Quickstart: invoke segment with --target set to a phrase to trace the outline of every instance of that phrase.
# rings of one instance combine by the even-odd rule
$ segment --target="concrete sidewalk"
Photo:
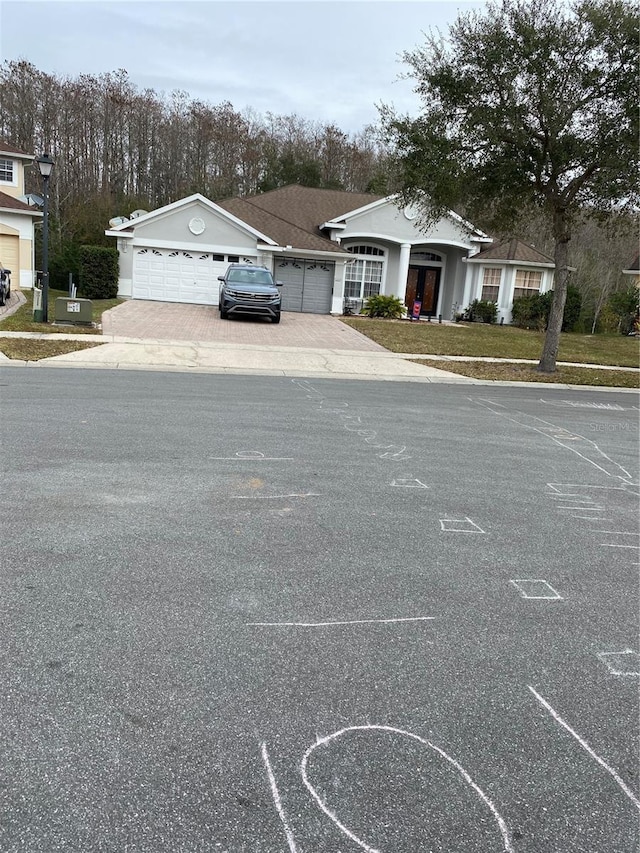
[[[95,347],[32,362],[2,360],[2,364],[35,367],[70,367],[116,369],[155,369],[210,373],[249,374],[389,380],[418,381],[424,382],[441,381],[476,384],[475,380],[449,372],[415,364],[404,357],[382,349],[365,351],[322,348],[220,343],[205,341],[192,342],[127,338],[116,336],[78,335],[24,333],[0,333],[0,337],[31,337],[43,340],[58,340],[63,339],[101,344]]]
[[[0,352],[0,363],[6,366],[53,367],[100,369],[156,370],[228,374],[245,374],[298,377],[465,384],[470,385],[498,385],[530,387],[532,383],[473,379],[446,370],[447,361],[482,361],[528,363],[524,360],[477,358],[423,354],[390,353],[382,348],[376,350],[356,350],[195,341],[128,338],[114,335],[100,335],[0,332],[0,338],[24,337],[45,340],[70,340],[98,344],[94,347],[33,362],[9,360]],[[545,383],[545,387],[619,392],[637,394],[639,390],[596,386],[578,386],[561,383]],[[412,359],[418,358],[442,362],[443,369],[416,364]],[[614,368],[603,365],[583,364],[578,366],[596,370],[609,369],[637,372],[632,368]]]

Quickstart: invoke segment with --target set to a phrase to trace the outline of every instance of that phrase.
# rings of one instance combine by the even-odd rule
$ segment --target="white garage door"
[[[251,259],[237,256],[178,250],[171,250],[147,247],[134,249],[132,297],[136,299],[212,305],[218,305],[219,289],[218,276],[225,273],[230,262],[252,262]]]
[[[16,236],[0,234],[0,264],[5,268],[11,270],[11,278],[13,286],[18,286],[20,282],[19,249],[19,238]]]
[[[282,257],[276,263],[275,278],[283,282],[282,295],[282,307],[284,311],[330,314],[335,267],[334,262],[315,261],[296,258]]]

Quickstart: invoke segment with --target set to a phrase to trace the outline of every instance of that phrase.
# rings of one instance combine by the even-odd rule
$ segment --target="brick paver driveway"
[[[136,300],[131,300],[102,314],[103,333],[131,338],[180,341],[178,340],[286,347],[298,347],[360,351],[385,351],[382,347],[347,326],[337,318],[323,315],[282,312],[281,323],[276,325],[263,318],[246,317],[222,321],[216,307]]]

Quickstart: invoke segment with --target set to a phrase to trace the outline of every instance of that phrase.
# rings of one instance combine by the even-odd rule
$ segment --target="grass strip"
[[[69,298],[66,291],[49,290],[48,299],[48,316],[49,322],[46,324],[33,321],[33,290],[28,290],[21,291],[27,300],[14,313],[0,321],[0,331],[36,332],[51,334],[87,334],[100,335],[102,330],[93,326],[54,325],[55,315],[55,300],[59,297]],[[104,312],[120,304],[125,300],[119,299],[111,299],[107,300],[92,300],[92,322],[99,326]]]
[[[537,372],[535,365],[523,364],[501,364],[482,362],[468,362],[421,359],[410,359],[415,363],[481,380],[529,382],[628,388],[638,389],[640,384],[640,374],[614,370],[606,370],[583,367],[559,367],[555,373],[549,374]]]
[[[21,338],[1,338],[0,343],[0,351],[11,360],[30,361],[36,361],[85,349],[105,345],[101,342],[92,343],[80,341],[58,340],[45,340]]]

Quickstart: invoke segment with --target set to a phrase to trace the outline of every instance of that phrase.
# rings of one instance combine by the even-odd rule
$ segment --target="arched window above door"
[[[442,263],[443,260],[442,255],[434,252],[422,251],[416,252],[411,252],[411,261],[432,262],[438,263]]]

